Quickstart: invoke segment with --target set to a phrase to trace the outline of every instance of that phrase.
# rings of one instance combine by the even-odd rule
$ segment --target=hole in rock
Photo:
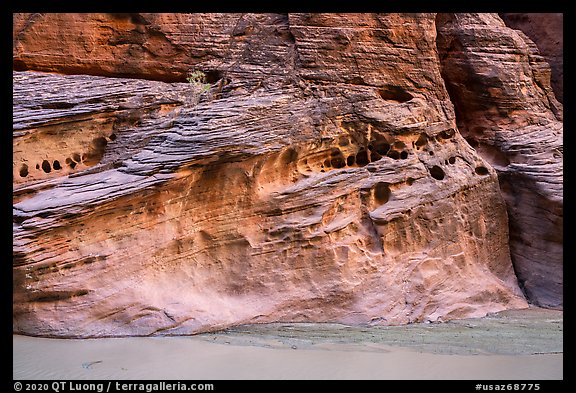
[[[117,139],[117,135],[113,133],[112,133],[109,138],[110,138],[111,141],[115,141]]]
[[[426,134],[422,133],[416,141],[415,144],[417,147],[418,148],[422,147],[427,144],[428,140],[428,138]]]
[[[212,84],[216,82],[221,79],[223,75],[222,71],[216,70],[208,70],[204,72],[205,74],[205,79],[206,83]]]
[[[383,157],[379,154],[375,152],[372,152],[371,155],[371,161],[373,162],[378,160],[382,158]]]
[[[104,153],[103,151],[97,150],[96,151],[92,150],[83,155],[82,163],[87,166],[93,166],[99,163],[99,162],[102,158]]]
[[[401,150],[405,148],[406,146],[404,142],[400,141],[397,141],[392,144],[391,148],[398,150]]]
[[[76,161],[75,163],[71,158],[66,158],[65,162],[70,168],[74,169],[76,165]]]
[[[387,155],[389,157],[393,159],[399,159],[400,157],[400,153],[398,151],[394,150],[390,150]]]
[[[58,160],[54,160],[52,165],[55,170],[59,170],[62,169],[62,168]]]
[[[282,156],[282,160],[284,164],[289,164],[292,162],[296,161],[298,157],[298,155],[297,151],[293,148],[289,148]]]
[[[344,157],[339,156],[331,159],[330,164],[331,162],[332,167],[337,168],[342,168],[346,166],[346,164],[343,158]]]
[[[381,155],[382,156],[386,155],[390,148],[390,146],[388,143],[379,141],[374,143],[373,151],[374,151]]]
[[[42,109],[69,109],[75,107],[76,105],[75,103],[54,101],[55,102],[53,102],[41,104]]]
[[[331,151],[331,156],[333,157],[337,156],[341,154],[341,151],[337,148],[333,148]]]
[[[374,196],[377,202],[381,204],[388,202],[391,193],[390,191],[389,184],[384,182],[379,182],[375,185],[374,192]]]
[[[19,171],[20,177],[27,177],[29,172],[28,173],[28,168],[27,164],[22,164]]]
[[[40,165],[38,164],[37,163],[35,167],[38,171],[40,169]]]
[[[409,177],[406,181],[406,183],[410,186],[414,183],[415,179],[411,177]]]
[[[433,151],[429,151],[429,155],[432,156],[434,155],[434,152]]]
[[[436,165],[429,169],[429,171],[430,173],[433,178],[437,180],[442,180],[445,176],[445,174],[442,168]]]
[[[329,159],[325,159],[323,163],[323,164],[325,167],[329,167],[331,166],[330,161]]]
[[[454,131],[451,129],[447,130],[445,130],[441,132],[438,134],[439,138],[445,139],[449,139],[454,136]]]
[[[360,150],[356,155],[356,163],[360,166],[364,166],[368,164],[369,162],[367,152],[364,150]]]
[[[98,150],[103,150],[106,146],[108,142],[107,142],[106,138],[102,137],[96,137],[98,138],[94,138],[92,141],[93,146]]]
[[[399,102],[401,103],[409,101],[414,97],[399,86],[387,85],[377,90],[378,95],[383,99],[386,100]]]
[[[408,157],[408,152],[406,151],[402,151],[400,154],[400,158],[403,159],[407,159]]]
[[[355,156],[351,155],[347,157],[346,162],[347,165],[350,166],[354,165],[355,161]]]
[[[489,170],[485,167],[481,166],[475,168],[475,173],[479,175],[487,175],[489,174]]]
[[[43,160],[42,165],[41,164],[42,169],[45,173],[49,173],[51,172],[51,168],[50,164],[47,160]]]
[[[80,163],[81,162],[80,155],[77,153],[73,153],[72,156],[72,160],[77,163]]]
[[[449,158],[448,161],[449,164],[454,164],[456,161],[456,157],[453,156]]]

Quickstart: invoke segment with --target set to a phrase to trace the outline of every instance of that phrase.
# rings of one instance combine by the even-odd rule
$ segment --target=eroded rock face
[[[206,14],[150,13],[130,14],[126,13],[106,14],[95,13],[59,14],[30,14],[20,13],[13,16],[13,68],[20,71],[29,69],[70,74],[82,74],[131,77],[159,80],[170,82],[185,82],[187,73],[192,67],[199,66],[206,73],[210,83],[220,79],[219,72],[239,73],[253,79],[287,72],[292,67],[286,67],[293,59],[293,38],[289,30],[288,14]],[[61,48],[67,48],[64,56]]]
[[[444,77],[456,109],[458,128],[466,139],[497,171],[503,195],[507,203],[510,223],[510,248],[515,269],[521,285],[531,302],[544,307],[561,308],[563,303],[563,138],[562,105],[556,99],[550,85],[550,68],[539,53],[534,43],[520,31],[508,28],[496,14],[441,14],[437,16],[438,48]]]
[[[551,74],[550,83],[558,101],[563,102],[563,13],[501,13],[499,15],[508,26],[521,31],[529,37],[537,46],[540,53],[546,60],[550,66],[551,70]]]
[[[500,194],[496,172],[460,135],[437,57],[434,14],[406,15],[225,15],[143,15],[145,35],[160,28],[166,38],[186,48],[180,64],[175,54],[172,71],[155,71],[154,61],[141,64],[140,73],[185,71],[192,64],[215,78],[211,89],[195,105],[189,84],[78,75],[60,75],[26,71],[14,73],[14,332],[38,335],[76,337],[198,333],[244,323],[290,321],[395,324],[476,316],[509,308],[527,307],[510,262],[506,206]],[[118,31],[117,16],[83,15],[84,29],[110,24],[108,31]],[[15,59],[34,59],[25,45],[16,49]],[[108,58],[110,68],[124,52]],[[72,28],[61,42],[74,41]],[[128,51],[124,63],[135,62]],[[25,33],[31,26],[14,28]],[[15,15],[15,21],[32,17]],[[65,16],[45,16],[53,21]]]

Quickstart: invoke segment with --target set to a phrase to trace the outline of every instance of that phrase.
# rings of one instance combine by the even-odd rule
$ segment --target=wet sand
[[[453,380],[457,379],[536,380],[563,379],[563,312],[531,308],[526,310],[507,311],[482,318],[427,324],[416,324],[399,327],[354,327],[335,324],[302,324],[284,323],[244,326],[220,332],[186,337],[141,337],[69,340],[13,336],[13,379],[162,379],[196,380],[247,379],[431,379]]]

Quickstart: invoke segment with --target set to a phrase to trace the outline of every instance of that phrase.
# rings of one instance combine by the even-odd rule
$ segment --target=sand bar
[[[203,379],[207,380],[238,379],[459,379],[537,380],[563,379],[563,315],[561,311],[529,309],[500,313],[484,318],[429,324],[416,324],[399,327],[355,327],[333,324],[293,324],[285,323],[245,326],[221,332],[185,337],[138,337],[70,340],[30,337],[14,335],[13,379]]]

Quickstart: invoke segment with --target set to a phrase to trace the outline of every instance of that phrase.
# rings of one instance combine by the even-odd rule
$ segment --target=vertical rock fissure
[[[444,85],[454,109],[455,119],[457,125],[465,140],[469,141],[466,131],[467,125],[463,113],[463,106],[459,101],[460,97],[453,83],[450,83],[451,78],[444,65],[445,59],[450,55],[450,51],[455,47],[460,45],[455,37],[446,38],[440,28],[443,25],[450,19],[457,17],[453,14],[438,13],[435,18],[436,38],[436,47],[439,60],[440,72]],[[519,286],[525,296],[529,299],[523,280],[519,279],[519,273],[514,262],[514,256],[511,256],[514,273],[518,280]],[[439,46],[439,38],[451,41],[450,45],[446,48]],[[510,222],[513,220],[508,219],[510,231]],[[510,214],[509,209],[506,214]]]
[[[441,75],[454,109],[457,125],[462,135],[481,157],[492,165],[498,174],[500,190],[506,202],[509,224],[509,247],[514,270],[520,286],[529,302],[542,307],[562,308],[562,215],[562,132],[562,104],[557,102],[550,88],[549,66],[539,54],[535,45],[523,34],[507,27],[497,14],[450,14],[438,13],[435,19],[437,52],[440,63]]]

